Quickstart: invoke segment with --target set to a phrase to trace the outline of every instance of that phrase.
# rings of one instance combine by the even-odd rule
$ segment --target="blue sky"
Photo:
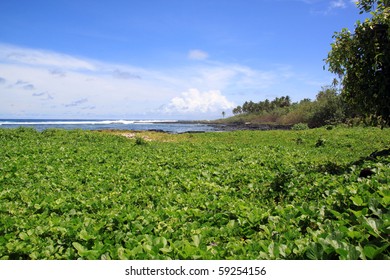
[[[246,101],[257,101],[288,95],[296,102],[304,98],[314,99],[321,87],[331,84],[333,75],[323,70],[324,60],[329,52],[333,33],[345,27],[352,29],[360,13],[352,0],[118,0],[103,1],[81,0],[46,0],[20,0],[16,1],[0,1],[0,118],[117,118],[166,119],[206,119],[219,118],[224,110],[229,116],[232,108]]]

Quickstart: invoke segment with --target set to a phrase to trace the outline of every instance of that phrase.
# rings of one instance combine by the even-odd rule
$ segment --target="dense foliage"
[[[390,213],[390,159],[385,149],[390,146],[390,134],[388,129],[362,128],[347,129],[342,128],[295,131],[245,131],[178,135],[152,134],[148,136],[149,141],[141,141],[141,136],[131,139],[121,136],[95,132],[52,130],[40,132],[31,129],[21,128],[14,130],[0,130],[0,259],[386,259],[390,257],[389,239]]]
[[[267,98],[265,101],[261,101],[257,103],[256,103],[252,101],[246,102],[241,106],[238,106],[232,110],[233,114],[250,113],[258,113],[271,112],[278,108],[283,108],[291,106],[292,102],[291,103],[291,98],[288,96],[283,96],[279,98],[278,97],[271,101],[270,102]]]
[[[318,93],[315,100],[304,99],[299,102],[293,103],[289,96],[278,97],[271,101],[267,99],[256,103],[252,101],[246,102],[244,104],[233,109],[233,113],[235,117],[228,119],[228,121],[243,122],[272,123],[290,125],[301,123],[305,123],[312,127],[318,127],[330,124],[335,124],[344,123],[349,120],[351,120],[357,116],[356,112],[347,104],[343,100],[334,86],[323,87]]]
[[[347,28],[333,34],[334,42],[331,44],[332,48],[325,60],[331,72],[337,74],[340,80],[335,79],[333,86],[322,88],[314,102],[306,98],[298,103],[292,103],[289,96],[278,97],[271,101],[267,99],[257,103],[250,101],[233,109],[234,117],[228,121],[286,124],[306,123],[311,127],[319,127],[329,123],[333,124],[349,122],[363,122],[384,127],[390,125],[390,0],[361,0],[356,2],[362,13],[371,12],[371,17],[363,22],[357,21],[353,35]],[[341,84],[340,91],[334,87]]]
[[[340,32],[336,32],[334,36],[334,42],[326,60],[329,66],[329,70],[338,75],[341,80],[342,86],[342,96],[346,100],[363,115],[371,118],[372,122],[384,125],[390,123],[390,1],[386,0],[384,1],[362,0],[357,3],[362,12],[371,12],[371,17],[363,22],[357,21],[353,35],[346,27]]]

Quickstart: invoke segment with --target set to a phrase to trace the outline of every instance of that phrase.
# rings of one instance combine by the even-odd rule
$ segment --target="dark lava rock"
[[[366,178],[370,176],[375,174],[375,172],[374,172],[369,168],[365,168],[361,170],[359,176],[361,178]]]

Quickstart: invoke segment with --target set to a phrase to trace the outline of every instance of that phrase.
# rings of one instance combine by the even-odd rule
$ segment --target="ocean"
[[[212,126],[205,124],[187,121],[169,120],[89,120],[77,119],[73,120],[65,119],[0,119],[0,128],[32,127],[39,131],[41,131],[52,128],[64,129],[73,130],[71,129],[94,130],[132,130],[141,131],[154,130],[172,133],[199,132],[197,131],[216,131],[216,129]]]

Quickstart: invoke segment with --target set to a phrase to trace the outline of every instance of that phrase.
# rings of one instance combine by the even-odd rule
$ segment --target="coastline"
[[[180,120],[175,123],[184,124],[201,124],[210,126],[216,129],[214,130],[217,131],[226,131],[249,130],[259,130],[263,131],[274,130],[290,130],[292,126],[292,125],[267,124],[244,123],[226,123],[219,121],[196,120],[190,121]]]
[[[171,133],[191,133],[214,132],[245,130],[259,130],[263,131],[272,130],[287,130],[291,129],[291,125],[265,124],[246,122],[231,122],[219,119],[220,120],[97,120],[75,119],[73,120],[67,119],[0,119],[0,128],[32,127],[40,131],[51,128],[70,129],[101,130],[121,130],[144,131],[151,131]]]

